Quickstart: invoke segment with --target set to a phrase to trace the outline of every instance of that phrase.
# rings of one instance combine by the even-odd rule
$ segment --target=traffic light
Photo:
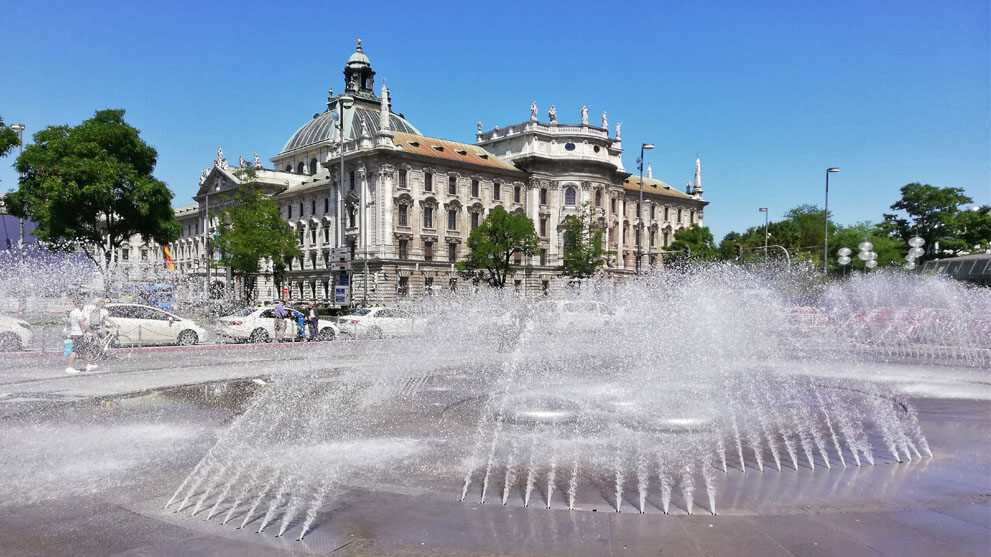
[[[738,243],[734,246],[736,258],[738,259],[743,256],[742,255],[742,245]]]

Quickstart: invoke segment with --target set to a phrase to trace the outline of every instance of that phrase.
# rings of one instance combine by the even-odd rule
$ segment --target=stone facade
[[[466,254],[469,232],[496,206],[531,217],[540,238],[539,255],[519,260],[510,284],[523,291],[535,293],[557,289],[564,281],[556,270],[560,265],[565,220],[587,203],[606,227],[606,249],[615,253],[607,263],[607,271],[621,275],[634,270],[639,179],[623,169],[620,124],[611,138],[604,113],[601,127],[590,126],[584,106],[578,124],[559,124],[553,107],[549,124],[538,120],[534,103],[529,121],[484,132],[479,122],[474,145],[424,136],[402,115],[392,111],[388,90],[383,85],[378,96],[373,92],[374,74],[360,44],[344,68],[346,86],[343,95],[328,95],[327,108],[301,127],[271,161],[274,169],[259,169],[255,178],[279,204],[283,215],[297,233],[303,255],[290,263],[283,294],[293,299],[331,300],[334,284],[342,281],[339,273],[331,270],[330,249],[343,248],[352,256],[350,283],[353,301],[392,304],[401,298],[459,286],[455,263]],[[213,168],[203,171],[195,205],[176,210],[184,233],[172,250],[179,273],[202,275],[206,270],[207,213],[221,207],[240,180],[219,149]],[[648,176],[644,178],[644,265],[661,264],[661,252],[677,230],[702,221],[704,206],[697,160],[695,183],[682,192]],[[256,297],[268,301],[281,295],[265,273],[257,283]],[[222,280],[215,269],[213,280]]]

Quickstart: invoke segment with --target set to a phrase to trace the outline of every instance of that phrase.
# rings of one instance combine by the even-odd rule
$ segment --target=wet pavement
[[[280,539],[273,527],[258,535],[256,518],[242,530],[221,520],[163,508],[175,489],[262,386],[250,380],[275,374],[302,374],[370,364],[369,353],[389,350],[388,344],[331,343],[255,350],[187,351],[135,355],[129,362],[110,362],[93,373],[66,377],[60,362],[0,363],[0,467],[7,475],[0,488],[0,555],[235,555],[312,554],[373,555],[857,555],[991,555],[991,403],[986,396],[988,370],[919,369],[893,365],[889,374],[909,393],[926,375],[952,398],[917,397],[912,400],[934,456],[901,463],[879,456],[876,465],[849,468],[783,464],[781,472],[769,465],[764,473],[731,467],[720,480],[715,517],[703,493],[695,492],[694,515],[687,514],[684,502],[676,496],[667,516],[652,495],[640,515],[637,500],[624,500],[618,514],[608,485],[583,485],[574,511],[566,509],[560,495],[550,497],[539,489],[528,509],[514,495],[504,507],[495,497],[482,505],[476,496],[460,503],[460,484],[447,478],[404,483],[384,478],[344,487],[301,542],[297,523]],[[969,388],[980,395],[968,400],[956,395]]]

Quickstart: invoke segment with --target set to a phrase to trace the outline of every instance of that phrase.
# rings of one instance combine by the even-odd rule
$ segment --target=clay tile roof
[[[396,131],[394,135],[394,141],[396,145],[406,152],[434,158],[449,160],[480,166],[523,173],[515,165],[497,157],[479,146]]]
[[[657,179],[644,177],[643,182],[644,185],[643,190],[645,194],[659,195],[683,199],[694,199],[693,197],[676,188],[670,186],[662,181]],[[640,186],[639,176],[632,175],[624,181],[623,186],[625,190],[638,191]]]

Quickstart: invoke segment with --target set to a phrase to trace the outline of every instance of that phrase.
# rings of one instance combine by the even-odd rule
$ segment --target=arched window
[[[297,166],[297,173],[299,174],[303,174],[305,169],[305,168],[304,162],[300,161]]]
[[[597,190],[595,193],[594,203],[596,207],[601,207],[601,190]]]
[[[316,158],[312,158],[310,161],[309,165],[310,169],[310,175],[312,175],[316,174],[318,165],[317,160]]]
[[[565,191],[565,206],[574,206],[576,203],[576,192],[574,188],[568,187]]]
[[[291,173],[292,171],[292,166],[291,164],[287,164],[285,168],[285,172]]]

